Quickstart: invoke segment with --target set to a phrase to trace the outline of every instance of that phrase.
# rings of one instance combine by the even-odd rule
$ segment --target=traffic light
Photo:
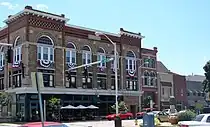
[[[10,46],[7,51],[7,61],[8,63],[12,63],[13,61],[13,52]]]
[[[89,76],[88,71],[88,67],[84,67],[84,74],[85,78],[88,78],[88,74]]]
[[[71,82],[71,70],[69,70],[68,73],[68,80],[70,84]]]
[[[86,86],[88,82],[88,74],[89,76],[88,71],[88,67],[86,67],[88,66],[84,67],[84,71],[85,81]]]
[[[23,62],[21,62],[22,75],[23,78],[25,78],[25,74],[24,71],[25,67]]]

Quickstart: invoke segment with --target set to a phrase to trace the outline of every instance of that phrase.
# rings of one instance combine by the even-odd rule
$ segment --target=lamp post
[[[116,43],[115,43],[105,34],[101,32],[95,32],[96,37],[97,36],[101,36],[100,35],[105,37],[113,44],[114,48],[114,64],[115,78],[115,94],[116,108],[116,115],[118,115],[118,85],[117,70],[117,50]]]
[[[149,64],[148,60],[147,62],[145,62],[138,67],[138,72],[139,76],[140,76],[138,81],[139,87],[139,93],[140,91],[139,100],[139,113],[141,110],[141,104],[142,106],[141,101],[142,103],[141,97],[143,93],[142,89],[141,80],[141,67],[145,65],[145,64]]]

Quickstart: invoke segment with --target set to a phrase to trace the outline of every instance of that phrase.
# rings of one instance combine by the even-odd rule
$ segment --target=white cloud
[[[7,9],[13,10],[17,8],[18,7],[20,6],[18,4],[14,4],[14,6],[12,3],[6,2],[0,2],[0,6],[4,6],[9,8]]]
[[[36,7],[38,10],[47,11],[48,11],[48,6],[43,4],[37,4]]]

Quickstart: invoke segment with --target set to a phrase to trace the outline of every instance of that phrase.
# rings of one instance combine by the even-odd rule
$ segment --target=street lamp
[[[114,64],[115,78],[115,94],[116,108],[116,115],[118,115],[118,85],[117,70],[117,50],[116,43],[115,43],[105,34],[101,32],[95,32],[95,35],[98,36],[104,36],[105,37],[113,44],[114,48]]]
[[[145,65],[148,65],[150,63],[147,61],[145,62],[138,67],[138,72],[139,76],[140,76],[138,81],[140,94],[139,97],[139,111],[141,111],[141,104],[142,106],[141,101],[142,103],[141,97],[143,93],[142,89],[141,80],[141,67]]]

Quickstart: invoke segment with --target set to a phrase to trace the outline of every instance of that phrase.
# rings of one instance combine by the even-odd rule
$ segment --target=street
[[[114,121],[90,121],[86,122],[81,122],[65,123],[65,124],[70,126],[71,127],[114,127]],[[125,127],[136,127],[134,121],[135,120],[123,120],[122,122],[122,126]],[[143,121],[141,120],[139,120],[138,123]]]

